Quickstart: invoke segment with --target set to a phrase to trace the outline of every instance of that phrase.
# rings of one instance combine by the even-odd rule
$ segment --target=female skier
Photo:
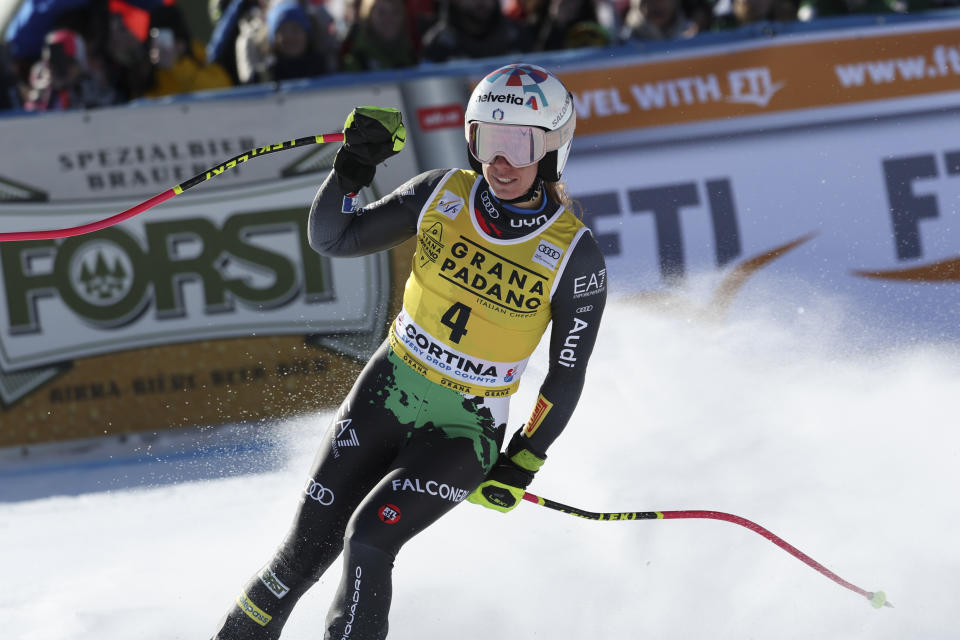
[[[370,360],[336,414],[317,457],[291,530],[268,563],[250,579],[220,624],[215,639],[276,639],[295,604],[343,551],[343,574],[326,622],[326,640],[379,640],[386,637],[393,561],[402,545],[464,499],[505,513],[515,507],[546,458],[546,450],[565,427],[579,399],[606,298],[604,259],[591,233],[574,214],[560,178],[570,150],[576,120],[572,96],[556,76],[534,65],[516,64],[499,68],[476,85],[465,113],[465,131],[472,170],[442,169],[421,173],[373,205],[355,209],[356,193],[374,179],[375,166],[402,149],[405,133],[398,111],[360,106],[349,115],[333,170],[319,189],[309,215],[309,230],[312,247],[323,255],[351,257],[388,249],[415,235],[419,238],[399,313],[385,341]],[[512,435],[503,454],[510,396],[517,388],[528,359],[552,320],[548,371],[529,419]]]

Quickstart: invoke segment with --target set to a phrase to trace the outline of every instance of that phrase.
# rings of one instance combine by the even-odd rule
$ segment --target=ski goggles
[[[482,163],[491,163],[498,155],[504,157],[513,167],[523,167],[531,165],[542,159],[547,152],[557,150],[572,139],[575,123],[572,117],[561,128],[554,131],[546,131],[538,127],[525,125],[510,125],[473,121],[465,125],[469,150],[475,159]]]

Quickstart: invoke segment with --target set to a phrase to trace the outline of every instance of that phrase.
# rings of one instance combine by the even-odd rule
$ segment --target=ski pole
[[[254,158],[285,150],[319,143],[342,142],[344,134],[339,132],[299,138],[261,147],[253,148],[199,174],[176,186],[122,212],[100,220],[72,227],[46,230],[0,233],[0,242],[64,238],[94,232],[126,220],[176,196],[197,185],[207,181],[237,166]]]
[[[866,598],[874,608],[893,607],[892,603],[888,601],[883,591],[869,592],[845,580],[765,528],[745,518],[724,512],[697,510],[614,512],[599,513],[587,511],[566,505],[525,492],[523,499],[551,509],[590,520],[659,520],[674,519],[714,519],[738,524],[759,534],[806,564],[840,585]]]

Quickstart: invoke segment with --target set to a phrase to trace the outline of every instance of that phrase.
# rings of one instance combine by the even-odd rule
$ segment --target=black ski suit
[[[314,463],[291,529],[268,563],[251,578],[219,625],[216,640],[276,639],[295,604],[343,550],[345,555],[342,578],[326,623],[325,640],[379,640],[386,637],[393,562],[402,545],[464,499],[483,480],[495,462],[505,438],[509,397],[470,395],[436,383],[418,372],[418,365],[405,360],[385,341],[367,364],[335,416]],[[565,426],[578,401],[606,299],[604,259],[591,233],[585,232],[569,247],[565,265],[551,296],[550,366],[539,392],[552,403],[549,412],[540,412],[538,429],[529,436],[532,447],[544,453]],[[434,170],[415,177],[384,198],[352,214],[341,213],[342,197],[332,172],[319,189],[309,214],[310,244],[323,255],[351,257],[388,249],[418,234],[421,212],[443,183],[447,170]],[[521,213],[498,202],[479,175],[466,210],[492,238],[519,238],[535,233],[551,220],[549,215]],[[547,200],[544,211],[557,210],[558,205]]]

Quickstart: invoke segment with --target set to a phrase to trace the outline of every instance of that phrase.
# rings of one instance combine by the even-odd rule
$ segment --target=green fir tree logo
[[[124,254],[116,250],[112,251],[101,245],[89,250],[80,261],[79,272],[74,274],[74,281],[75,287],[80,295],[89,302],[99,305],[109,305],[122,298],[130,288],[132,278],[129,262]]]

